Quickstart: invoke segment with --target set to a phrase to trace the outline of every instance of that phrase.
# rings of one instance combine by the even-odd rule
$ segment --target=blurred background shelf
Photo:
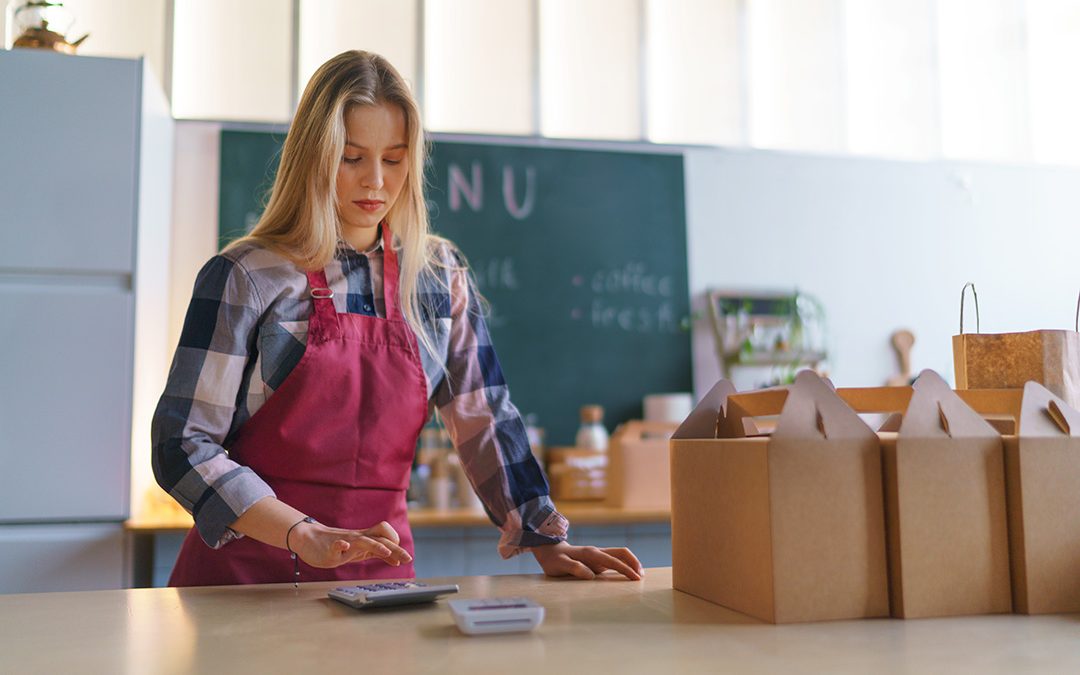
[[[706,294],[709,319],[722,378],[731,379],[738,367],[771,369],[767,381],[754,383],[759,387],[788,383],[797,371],[806,368],[818,370],[826,359],[824,310],[820,302],[811,296],[795,291],[742,291],[726,289],[710,289]]]

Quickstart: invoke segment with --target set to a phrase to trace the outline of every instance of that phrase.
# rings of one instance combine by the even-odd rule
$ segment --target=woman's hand
[[[564,541],[554,544],[531,547],[532,552],[546,575],[554,577],[571,576],[583,579],[592,579],[606,570],[613,570],[632,580],[641,580],[643,573],[643,566],[628,548],[599,548],[591,546],[575,546]]]
[[[318,523],[302,523],[296,526],[289,537],[289,543],[300,559],[310,566],[318,568],[333,568],[351,562],[377,558],[394,567],[409,562],[413,559],[399,544],[399,536],[390,524],[384,521],[370,528],[353,530],[329,527]]]

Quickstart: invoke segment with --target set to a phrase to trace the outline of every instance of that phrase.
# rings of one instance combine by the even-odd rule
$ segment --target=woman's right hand
[[[320,523],[301,523],[294,528],[289,536],[289,543],[299,558],[312,567],[321,568],[333,568],[351,562],[377,558],[394,567],[409,562],[413,559],[399,544],[400,538],[391,525],[384,521],[370,528],[353,530],[329,527]]]

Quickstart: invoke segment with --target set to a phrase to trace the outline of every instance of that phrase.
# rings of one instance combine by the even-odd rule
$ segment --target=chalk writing
[[[471,181],[467,179],[463,170],[459,165],[452,163],[448,166],[448,200],[451,211],[456,212],[461,210],[463,198],[473,211],[481,211],[483,204],[483,191],[482,168],[480,163],[473,161],[471,165]]]
[[[482,292],[489,292],[498,290],[515,291],[520,287],[514,259],[510,257],[498,257],[479,262],[473,265],[472,270],[478,286]]]
[[[662,302],[657,306],[630,306],[606,303],[603,299],[597,298],[592,301],[590,316],[591,324],[597,328],[616,328],[626,332],[645,333],[675,333],[679,328],[673,305],[668,302]]]
[[[452,212],[461,211],[466,204],[474,213],[484,210],[483,167],[479,161],[473,161],[469,166],[468,175],[462,166],[456,163],[449,163],[447,171],[448,206]],[[532,214],[536,204],[538,191],[538,173],[534,166],[525,166],[524,171],[524,194],[519,198],[514,166],[503,164],[502,169],[502,181],[501,190],[504,208],[509,215],[517,220],[523,220]]]
[[[673,290],[673,279],[669,276],[663,276],[648,272],[645,264],[638,262],[630,262],[620,267],[597,271],[591,278],[590,287],[593,292],[609,294],[616,293],[630,293],[653,297],[671,297]]]
[[[513,170],[510,166],[503,166],[503,193],[504,203],[509,214],[517,220],[523,220],[532,213],[536,196],[536,169],[528,166],[525,171],[526,184],[524,200],[519,205],[515,195],[515,186]]]

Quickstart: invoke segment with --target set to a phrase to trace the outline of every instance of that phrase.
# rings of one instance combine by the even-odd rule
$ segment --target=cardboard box
[[[956,394],[935,372],[925,370],[918,378],[897,435],[882,433],[890,571],[890,596],[893,616],[910,618],[1011,612],[1012,611],[1003,446],[1000,434]]]
[[[1007,514],[1002,443],[999,430],[1014,430],[1013,404],[999,392],[972,390],[954,393],[936,372],[924,370],[913,387],[841,389],[838,394],[858,413],[883,412],[893,413],[879,431],[883,450],[890,579],[890,598],[893,616],[907,618],[1009,612],[1011,607]],[[976,411],[968,403],[977,404],[982,410]]]
[[[673,586],[680,590],[770,622],[778,623],[888,616],[889,610],[880,445],[876,434],[838,396],[828,384],[809,371],[803,371],[791,388],[738,395],[728,381],[715,385],[671,439]],[[759,436],[753,417],[780,414],[772,436]]]
[[[669,509],[671,502],[669,439],[679,425],[663,422],[630,421],[618,427],[611,438],[608,453],[607,492],[606,505],[619,508]]]
[[[549,480],[552,498],[558,501],[600,501],[605,498],[607,487],[607,469],[608,457],[607,452],[568,446],[549,447],[547,475]]]
[[[1037,382],[1028,382],[1022,390],[977,392],[973,407],[982,414],[1010,414],[1019,420],[1018,433],[1004,438],[1013,603],[1015,612],[1030,614],[1080,612],[1080,526],[1076,523],[1080,509],[1080,414],[1062,399]]]

